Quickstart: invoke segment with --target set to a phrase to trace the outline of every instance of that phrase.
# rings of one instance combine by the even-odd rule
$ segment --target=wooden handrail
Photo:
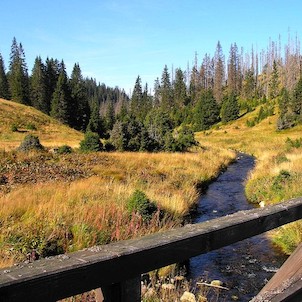
[[[259,234],[288,223],[302,218],[302,197],[274,205],[240,212],[205,222],[192,225],[190,224],[180,228],[135,239],[118,242],[102,246],[98,246],[74,253],[58,256],[48,259],[39,260],[28,264],[21,264],[11,268],[0,270],[0,301],[54,301],[100,287],[105,288],[120,285],[120,289],[125,288],[124,284],[139,284],[139,278],[140,274],[174,263],[181,262],[197,255],[211,251]],[[128,294],[122,293],[123,297],[117,298],[109,301],[139,301],[138,298],[128,298],[134,293],[130,291]]]

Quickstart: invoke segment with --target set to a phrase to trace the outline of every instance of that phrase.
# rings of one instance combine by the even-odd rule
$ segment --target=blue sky
[[[4,59],[6,67],[8,67],[10,50],[13,37],[23,44],[27,63],[30,73],[33,66],[34,59],[39,54],[44,61],[48,57],[64,59],[69,75],[75,62],[80,64],[83,75],[95,78],[100,82],[112,87],[117,86],[124,88],[127,93],[133,88],[137,74],[152,88],[156,77],[160,77],[165,64],[171,69],[172,64],[185,70],[188,62],[192,64],[196,51],[200,62],[206,52],[213,56],[218,39],[221,43],[224,54],[228,56],[230,45],[235,42],[247,52],[253,45],[259,49],[266,48],[270,37],[276,41],[281,34],[283,43],[287,41],[288,29],[294,35],[300,36],[302,28],[302,1],[298,0],[275,1],[271,0],[218,0],[214,1],[194,0],[89,0],[85,1],[73,0],[1,0],[0,51]]]

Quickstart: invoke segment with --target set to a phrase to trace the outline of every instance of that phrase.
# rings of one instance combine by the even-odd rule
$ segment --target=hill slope
[[[30,133],[39,137],[42,144],[47,147],[53,147],[66,144],[72,147],[78,147],[80,142],[83,138],[83,134],[62,124],[32,107],[9,101],[0,98],[0,149],[11,150],[18,147],[25,136]]]
[[[293,198],[302,196],[302,126],[300,125],[290,129],[279,131],[276,130],[277,119],[276,115],[268,117],[253,127],[247,127],[246,121],[253,119],[261,108],[257,108],[254,112],[250,113],[231,123],[217,127],[208,131],[196,133],[197,140],[204,146],[214,146],[222,148],[231,148],[251,154],[257,157],[256,166],[246,183],[246,194],[248,199],[252,202],[264,205],[275,203]],[[280,228],[274,232],[273,241],[279,245],[285,253],[291,253],[302,240],[302,221],[300,221]]]

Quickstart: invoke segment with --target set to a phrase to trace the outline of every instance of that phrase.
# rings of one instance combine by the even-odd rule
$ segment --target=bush
[[[17,150],[25,152],[33,150],[43,150],[44,148],[41,144],[38,137],[30,134],[26,136],[25,137],[23,141]]]
[[[35,130],[33,131],[37,130],[36,126],[34,124],[30,123],[26,125],[26,129],[29,130]]]
[[[130,215],[134,212],[135,212],[141,215],[144,221],[145,220],[150,220],[152,216],[157,210],[157,206],[149,200],[145,193],[139,190],[136,190],[130,197],[127,201],[126,208]]]
[[[102,148],[102,144],[100,140],[100,138],[98,134],[93,132],[86,132],[84,139],[80,143],[80,150],[86,152],[91,152],[100,151]]]
[[[11,131],[14,132],[18,132],[18,124],[17,126],[14,122],[11,126]]]
[[[62,145],[64,146],[60,146],[57,150],[57,153],[60,154],[68,154],[72,153],[72,149],[71,147],[67,145]]]

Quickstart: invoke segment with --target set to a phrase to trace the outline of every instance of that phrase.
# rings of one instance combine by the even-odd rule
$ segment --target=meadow
[[[300,125],[290,129],[278,131],[276,127],[277,123],[277,114],[269,117],[252,127],[248,127],[248,121],[258,115],[259,107],[255,111],[245,115],[236,121],[225,125],[219,125],[208,131],[198,133],[196,136],[199,142],[206,146],[214,146],[224,148],[229,148],[247,153],[256,157],[256,166],[249,176],[246,183],[246,195],[249,201],[256,204],[267,205],[287,200],[291,198],[302,196],[302,190],[301,186],[302,176],[302,126]],[[302,240],[302,222],[300,221],[284,226],[270,233],[272,239],[285,253],[290,254]]]

